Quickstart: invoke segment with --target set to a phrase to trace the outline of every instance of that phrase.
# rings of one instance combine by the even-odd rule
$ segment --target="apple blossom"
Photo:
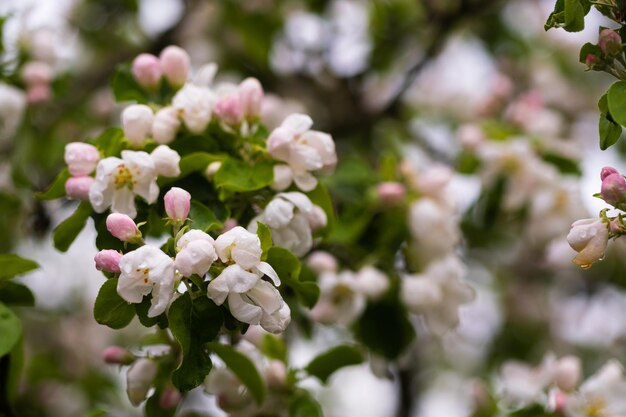
[[[626,380],[622,366],[617,360],[609,360],[598,372],[587,379],[581,386],[578,392],[571,395],[568,400],[566,406],[566,415],[573,417],[586,417],[599,416],[616,417],[626,415]]]
[[[181,392],[172,386],[166,386],[159,399],[159,406],[161,409],[168,410],[174,409],[178,406],[182,399],[182,396]]]
[[[557,361],[553,369],[553,381],[558,388],[564,391],[573,391],[577,386],[580,381],[582,373],[582,364],[580,358],[573,356],[565,356]]]
[[[273,182],[271,188],[277,191],[283,191],[287,189],[291,185],[293,181],[293,172],[289,166],[284,164],[276,164],[273,168]]]
[[[576,256],[572,261],[584,269],[589,268],[595,262],[603,258],[608,243],[609,233],[607,225],[600,219],[588,218],[590,219],[582,219],[577,221],[572,224],[570,232],[567,236],[567,240],[571,247],[579,253]]]
[[[599,37],[598,45],[602,51],[604,53],[608,55],[616,55],[622,52],[622,40],[619,34],[614,30],[609,28],[605,28],[600,32]]]
[[[199,230],[191,230],[186,233],[178,240],[176,248],[178,252],[175,259],[175,266],[181,275],[188,277],[194,274],[198,275],[202,277],[206,274],[213,263],[218,257],[215,250],[213,237]]]
[[[165,48],[161,53],[159,57],[162,71],[165,78],[167,79],[169,83],[176,87],[183,85],[187,79],[190,68],[190,58],[187,52],[183,49],[174,45],[172,45]]]
[[[110,213],[106,220],[106,225],[107,229],[113,236],[122,241],[125,242],[137,243],[142,241],[142,235],[134,221],[127,215],[120,213]]]
[[[337,161],[334,142],[331,136],[326,133],[310,130],[313,123],[309,116],[302,114],[292,114],[285,119],[282,124],[271,133],[267,142],[267,147],[271,156],[280,161],[286,162],[293,172],[293,180],[302,191],[311,191],[317,186],[317,180],[310,172],[322,171],[327,172],[333,169]]]
[[[124,109],[121,116],[123,129],[125,137],[129,140],[132,145],[137,146],[143,145],[145,141],[151,134],[154,115],[151,108],[142,104],[132,104]]]
[[[112,211],[126,214],[133,219],[137,215],[134,199],[137,194],[150,204],[155,202],[160,191],[156,182],[157,174],[154,162],[150,155],[141,151],[132,151],[126,150],[121,153],[122,158],[112,157],[105,158],[99,162],[96,171],[95,181],[90,190],[89,199],[95,211],[101,213],[110,207]]]
[[[85,201],[89,201],[89,191],[94,181],[93,177],[87,176],[79,176],[75,177],[70,177],[65,183],[65,189],[67,196],[71,199]]]
[[[102,271],[114,273],[120,273],[120,265],[119,265],[123,255],[119,252],[114,250],[106,249],[107,250],[102,250],[97,253],[94,258],[96,269]]]
[[[118,294],[126,301],[132,303],[141,303],[145,295],[152,294],[151,306],[148,312],[148,317],[155,317],[165,312],[173,296],[175,277],[174,261],[166,254],[156,247],[145,245],[124,255],[119,263],[121,272],[117,287]]]
[[[117,346],[108,346],[104,351],[102,355],[104,362],[110,364],[129,365],[135,361],[135,357],[127,350],[121,347]]]
[[[85,176],[90,174],[95,170],[100,158],[99,150],[94,146],[90,144],[79,142],[73,142],[68,144],[65,146],[64,157],[65,163],[68,165],[68,169],[71,175],[76,176]]]
[[[164,195],[164,203],[166,212],[170,221],[175,224],[182,224],[188,217],[190,210],[191,195],[187,191],[177,187],[173,187]]]
[[[371,299],[378,299],[386,292],[389,287],[389,279],[383,272],[372,266],[365,266],[355,274],[355,279],[356,283],[355,287],[360,293],[364,294]]]
[[[215,241],[216,252],[223,263],[235,263],[243,269],[255,272],[261,272],[266,274],[274,281],[276,285],[280,285],[280,280],[271,266],[265,262],[261,262],[261,257],[262,251],[259,237],[240,226],[236,226],[230,230],[220,235]]]
[[[618,172],[608,174],[609,171],[606,166],[602,171],[601,176],[602,180],[601,191],[602,198],[609,204],[619,208],[626,207],[626,179]]]
[[[240,125],[244,117],[244,110],[238,94],[227,94],[218,99],[213,110],[216,116],[227,125],[236,126]]]
[[[134,362],[127,372],[127,394],[130,401],[134,406],[137,406],[145,400],[157,374],[157,365],[150,359],[141,358]]]
[[[6,140],[14,135],[21,123],[27,103],[27,98],[25,93],[21,90],[8,84],[0,82],[0,140]]]
[[[260,115],[264,96],[264,91],[259,81],[255,78],[249,77],[242,81],[239,86],[239,100],[241,104],[244,116],[249,120],[256,118]]]
[[[193,133],[202,133],[207,127],[211,119],[214,105],[216,98],[215,93],[206,87],[202,87],[192,84],[186,84],[182,89],[177,92],[172,101],[172,106],[180,112],[182,120],[189,131]]]
[[[176,177],[180,175],[181,171],[179,166],[181,157],[178,153],[170,148],[166,145],[160,145],[154,149],[150,155],[153,161],[157,175],[168,177]]]
[[[154,55],[146,53],[141,53],[132,61],[132,72],[139,85],[145,88],[154,89],[159,85],[162,75],[161,65],[159,59]]]
[[[376,190],[378,199],[383,203],[387,205],[396,205],[402,203],[406,197],[406,189],[404,185],[400,183],[396,182],[382,182],[377,185]]]
[[[26,63],[22,69],[22,78],[26,84],[30,86],[39,85],[48,85],[53,79],[53,71],[49,64],[39,61],[31,61]]]
[[[318,282],[320,289],[320,297],[317,303],[308,315],[314,320],[324,324],[328,324],[337,323],[346,326],[351,325],[363,311],[366,304],[366,297],[360,291],[355,273],[351,271],[343,271],[339,273],[329,272],[322,272],[318,277]]]
[[[154,141],[160,144],[168,144],[174,140],[180,127],[181,123],[179,118],[177,109],[170,107],[166,107],[157,111],[154,116],[151,129]]]
[[[338,263],[336,258],[331,254],[327,252],[323,251],[315,251],[308,256],[306,260],[307,265],[314,271],[319,274],[323,272],[337,272],[338,268]]]

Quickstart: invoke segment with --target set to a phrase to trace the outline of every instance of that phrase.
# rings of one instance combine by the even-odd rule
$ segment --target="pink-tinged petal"
[[[290,115],[282,122],[281,126],[290,130],[296,134],[301,134],[305,132],[311,128],[313,124],[313,120],[308,115],[296,113]]]
[[[259,271],[266,275],[273,281],[274,285],[279,286],[281,285],[281,281],[276,272],[271,265],[266,262],[260,262],[257,268]]]
[[[318,181],[314,176],[307,172],[299,174],[294,177],[294,181],[297,187],[303,191],[308,192],[313,190],[317,187]]]

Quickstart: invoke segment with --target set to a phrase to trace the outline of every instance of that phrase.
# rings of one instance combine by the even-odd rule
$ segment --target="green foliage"
[[[626,81],[618,81],[610,87],[607,93],[607,99],[608,109],[613,120],[624,127],[626,124]]]
[[[302,281],[299,279],[301,268],[300,260],[288,250],[280,247],[273,247],[268,251],[267,262],[275,269],[283,284],[293,290],[303,304],[309,308],[313,307],[319,297],[320,290],[316,283],[309,281]],[[282,290],[282,284],[280,288]]]
[[[65,182],[70,178],[70,174],[68,168],[64,168],[58,175],[50,186],[45,192],[41,193],[36,193],[36,197],[41,200],[50,200],[62,197],[65,195]]]
[[[93,142],[93,143],[105,157],[114,156],[119,156],[125,145],[125,141],[123,132],[121,128],[116,127],[114,128],[110,128],[106,130],[97,138]]]
[[[210,208],[196,200],[192,200],[191,203],[189,217],[191,220],[191,227],[194,229],[199,229],[203,231],[208,232],[215,230],[220,230],[223,228],[223,224],[216,216]]]
[[[570,174],[578,176],[582,176],[582,172],[577,162],[563,156],[559,154],[551,152],[545,152],[540,156],[544,161],[549,163],[553,165],[563,174]]]
[[[221,190],[232,192],[240,192],[255,191],[271,185],[273,180],[273,163],[269,162],[260,162],[252,165],[232,158],[226,158],[222,163],[219,169],[214,176],[215,187]]]
[[[146,402],[144,410],[144,417],[173,417],[176,412],[176,407],[169,409],[165,409],[161,408],[160,403],[160,399],[163,391],[157,389],[148,399]]]
[[[182,392],[186,392],[200,385],[208,374],[212,367],[212,363],[205,345],[216,338],[224,319],[222,312],[215,304],[206,297],[201,296],[192,300],[191,295],[187,292],[173,302],[168,311],[168,319],[172,333],[180,345],[183,354],[181,362],[172,375],[172,383]]]
[[[33,295],[29,288],[22,284],[10,281],[0,281],[0,302],[12,306],[34,306],[35,300]]]
[[[591,4],[590,0],[557,0],[554,11],[550,15],[544,27],[546,31],[556,27],[560,27],[569,32],[578,32],[584,29],[585,22],[584,21],[585,17],[590,10]]]
[[[209,343],[209,348],[223,360],[226,365],[238,378],[243,385],[245,385],[257,403],[262,404],[266,395],[266,387],[263,379],[253,362],[245,355],[241,353],[229,346],[216,343]]]
[[[22,325],[20,321],[14,313],[7,306],[0,302],[0,336],[0,357],[1,357],[9,353],[20,340],[22,333]]]
[[[291,397],[289,404],[289,417],[323,417],[323,414],[320,405],[312,398],[308,392],[301,390],[295,395]]]
[[[605,114],[601,114],[598,127],[599,133],[599,145],[601,150],[606,150],[617,142],[620,138],[622,134],[622,127],[611,119]]]
[[[147,103],[148,99],[142,87],[138,84],[133,75],[129,63],[118,66],[111,82],[112,91],[117,102],[134,101],[141,103]]]
[[[66,252],[69,248],[75,239],[84,227],[92,211],[91,205],[86,202],[81,202],[75,212],[55,228],[53,232],[53,239],[55,248],[62,252]]]
[[[165,328],[168,327],[168,320],[166,315],[164,314],[154,317],[148,317],[148,312],[151,306],[151,297],[148,295],[143,298],[142,302],[134,305],[136,314],[141,324],[146,327],[151,327],[157,325],[161,328]]]
[[[263,223],[257,221],[257,234],[260,240],[261,244],[262,252],[262,256],[261,258],[264,262],[267,258],[268,252],[271,248],[273,243],[272,240],[271,231],[269,227]]]
[[[279,360],[286,363],[287,361],[287,349],[285,344],[282,339],[271,334],[265,334],[261,340],[260,346],[259,348],[262,353],[269,358]]]
[[[307,195],[314,204],[319,206],[323,209],[326,214],[327,218],[327,225],[319,232],[323,235],[332,230],[333,230],[336,222],[336,218],[335,209],[332,200],[328,191],[326,187],[322,183],[318,183],[317,187],[313,190],[307,193]]]
[[[14,277],[26,273],[35,269],[39,268],[39,265],[35,262],[31,260],[22,258],[20,256],[13,254],[0,254],[0,281],[13,278]]]
[[[111,278],[106,281],[100,289],[95,301],[94,310],[94,317],[99,324],[105,325],[113,329],[120,329],[126,327],[131,321],[135,315],[135,309],[133,305],[121,298],[117,292],[118,278]]]
[[[205,152],[194,152],[186,155],[182,156],[179,165],[181,173],[178,177],[165,177],[159,178],[159,184],[161,187],[171,183],[187,176],[194,172],[203,171],[207,168],[210,163],[223,159],[224,155],[217,155]],[[178,142],[183,143],[189,139],[185,138]],[[174,149],[177,146],[171,145]]]
[[[346,345],[342,345],[333,348],[315,357],[305,368],[307,373],[320,379],[323,383],[327,382],[329,377],[336,371],[343,367],[359,364],[363,362],[363,355],[361,351],[354,346]]]

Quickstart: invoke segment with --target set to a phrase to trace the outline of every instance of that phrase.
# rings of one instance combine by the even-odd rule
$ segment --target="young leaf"
[[[58,175],[48,189],[44,192],[36,193],[35,195],[37,199],[42,200],[50,200],[59,198],[65,196],[65,182],[70,178],[70,174],[67,168],[64,168]]]
[[[307,195],[313,203],[319,206],[323,209],[326,214],[327,218],[327,225],[322,229],[322,233],[325,234],[333,229],[336,221],[335,209],[331,198],[329,193],[325,186],[318,182],[318,186],[314,190],[310,191]]]
[[[208,232],[214,230],[219,230],[223,228],[223,224],[216,216],[211,209],[196,200],[192,200],[190,210],[189,217],[192,221],[191,226],[194,229],[199,229]]]
[[[90,204],[86,202],[81,202],[75,212],[55,228],[53,232],[53,239],[55,248],[62,252],[66,252],[69,248],[75,239],[85,226],[87,220],[92,212],[92,208]]]
[[[341,345],[319,355],[312,360],[305,368],[305,369],[309,374],[318,378],[324,383],[326,383],[328,379],[334,372],[343,367],[359,364],[363,362],[363,356],[360,350],[353,346],[345,345]]]
[[[626,81],[618,81],[609,88],[607,95],[609,112],[614,121],[623,126],[626,126]]]
[[[323,417],[323,414],[320,405],[311,397],[309,393],[305,391],[301,391],[290,399],[289,408],[289,417]]]
[[[263,354],[269,358],[279,360],[283,362],[287,362],[287,350],[285,344],[282,339],[273,335],[268,333],[263,336],[261,343],[259,348]]]
[[[128,325],[135,315],[135,309],[133,305],[121,298],[117,292],[117,288],[118,278],[111,278],[106,281],[100,289],[95,301],[94,310],[94,317],[99,324],[105,325],[113,329],[121,329]]]
[[[29,288],[22,284],[10,281],[0,282],[0,302],[12,306],[33,306],[35,302],[34,296],[33,295]]]
[[[116,70],[116,72],[112,79],[111,86],[116,102],[135,101],[139,103],[143,103],[148,102],[144,91],[135,79],[131,71],[130,65],[125,64],[119,66]]]
[[[22,334],[22,326],[20,321],[14,313],[7,307],[0,302],[0,358],[10,352],[19,340]]]
[[[253,362],[245,355],[241,353],[229,346],[216,342],[208,344],[210,349],[222,359],[226,365],[238,378],[247,388],[257,403],[262,404],[266,394],[266,386],[257,369]]]
[[[260,162],[253,165],[231,158],[227,158],[222,163],[219,169],[215,174],[214,181],[217,188],[233,192],[240,192],[253,191],[261,189],[272,184],[273,178],[273,164],[270,162]]]
[[[119,156],[121,152],[124,148],[124,135],[122,129],[117,127],[115,128],[110,128],[106,130],[97,138],[92,142],[100,151],[105,157],[112,156]]]
[[[273,247],[268,251],[267,262],[275,269],[283,284],[294,290],[298,297],[307,307],[312,308],[319,297],[319,288],[315,282],[305,281],[300,281],[299,278],[301,267],[300,260],[288,250],[280,247]]]
[[[622,132],[622,127],[618,124],[608,119],[607,115],[601,114],[599,121],[599,145],[601,150],[605,150],[616,143],[621,136]]]
[[[192,300],[190,294],[187,292],[174,301],[168,311],[168,318],[172,333],[180,345],[183,353],[182,361],[172,375],[172,383],[182,392],[186,392],[200,385],[213,367],[208,353],[205,348],[206,343],[215,339],[223,323],[223,315],[220,309],[206,297],[200,297]]]
[[[31,260],[22,258],[20,256],[13,254],[0,254],[0,281],[3,280],[12,278],[38,268],[40,266],[35,262]]]
[[[267,255],[269,250],[273,244],[271,235],[271,231],[268,226],[261,222],[257,222],[257,230],[256,232],[261,242],[262,254],[262,259],[264,262],[267,258]]]

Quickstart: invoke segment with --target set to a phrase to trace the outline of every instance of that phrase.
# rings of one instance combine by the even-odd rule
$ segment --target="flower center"
[[[605,411],[606,405],[604,399],[594,399],[589,402],[585,409],[585,415],[588,417],[608,417]]]
[[[126,187],[130,190],[132,190],[136,181],[135,181],[131,172],[126,166],[122,164],[117,169],[117,173],[114,178],[114,182],[116,189],[121,189]]]
[[[353,294],[353,290],[347,285],[341,283],[337,284],[333,290],[331,299],[332,299],[333,304],[338,304],[345,300],[347,300],[351,298]]]

